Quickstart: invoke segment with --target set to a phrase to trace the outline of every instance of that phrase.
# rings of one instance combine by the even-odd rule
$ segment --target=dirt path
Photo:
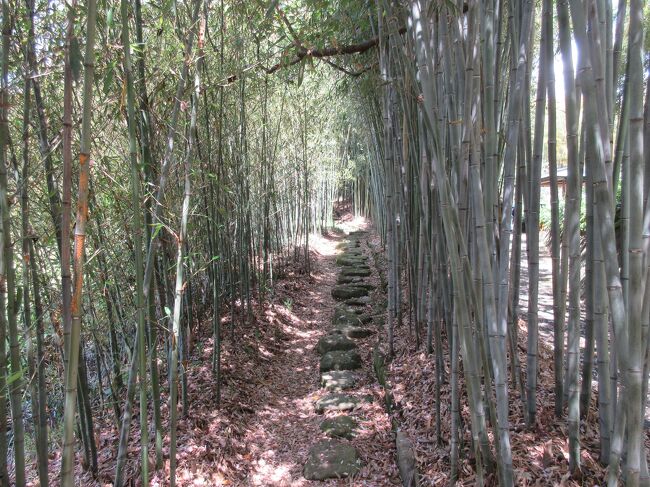
[[[381,405],[381,392],[372,375],[370,355],[371,345],[376,338],[370,337],[358,344],[364,365],[357,392],[374,398],[373,402],[354,410],[360,425],[360,432],[352,442],[359,452],[363,466],[354,479],[331,480],[322,482],[304,480],[303,469],[310,449],[315,442],[326,437],[319,429],[324,416],[315,413],[314,403],[326,393],[319,385],[319,357],[315,350],[316,343],[331,327],[331,320],[336,304],[331,295],[331,288],[335,285],[338,270],[335,264],[336,244],[342,240],[340,236],[329,235],[310,242],[314,257],[311,276],[279,282],[280,289],[291,295],[266,311],[268,319],[281,323],[280,350],[275,350],[264,374],[264,379],[255,384],[253,396],[246,398],[253,412],[247,415],[242,428],[242,439],[246,452],[243,456],[246,465],[236,485],[256,486],[361,485],[374,486],[399,484],[394,463],[389,420]]]
[[[322,239],[318,246],[320,255],[312,265],[313,271],[308,283],[292,283],[302,288],[294,302],[285,301],[285,307],[276,307],[273,312],[283,324],[287,339],[284,343],[285,349],[275,357],[266,381],[258,386],[259,399],[266,399],[257,409],[246,426],[245,441],[249,449],[250,464],[245,483],[252,486],[285,486],[304,485],[302,478],[302,466],[312,439],[319,434],[319,423],[313,405],[318,388],[318,363],[314,348],[318,340],[325,332],[325,327],[334,305],[330,292],[336,278],[334,259],[336,239]]]

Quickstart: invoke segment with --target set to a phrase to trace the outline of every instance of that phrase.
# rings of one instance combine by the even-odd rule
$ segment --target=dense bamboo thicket
[[[385,249],[388,307],[381,344],[393,356],[398,327],[408,326],[435,366],[438,439],[447,450],[451,481],[463,480],[462,455],[470,455],[477,485],[493,478],[506,487],[519,482],[513,463],[513,404],[524,413],[525,429],[543,428],[539,416],[540,364],[540,264],[546,248],[551,257],[554,412],[566,425],[570,474],[580,479],[582,425],[591,407],[598,412],[599,462],[608,466],[606,484],[650,485],[644,425],[650,360],[650,199],[650,107],[645,6],[643,0],[377,0],[371,1],[187,0],[182,2],[2,0],[0,83],[0,485],[75,485],[81,470],[98,473],[97,429],[116,430],[113,485],[126,485],[130,450],[138,450],[138,482],[146,486],[154,473],[168,469],[167,485],[175,485],[178,415],[191,415],[188,375],[192,346],[210,347],[215,407],[220,405],[224,341],[236,348],[238,330],[254,320],[255,307],[274,299],[274,282],[290,266],[310,274],[310,234],[334,226],[334,202],[349,201],[356,213],[370,217]],[[448,380],[451,391],[449,438],[441,435],[440,387]],[[211,338],[194,343],[206,326]]]
[[[393,351],[393,331],[407,314],[417,336],[426,337],[429,350],[442,355],[443,339],[450,350],[448,366],[437,360],[438,378],[450,372],[452,399],[451,478],[462,476],[458,469],[460,402],[465,400],[470,413],[471,441],[479,485],[486,472],[498,472],[499,485],[515,484],[512,461],[512,404],[522,403],[528,428],[538,428],[538,376],[541,365],[538,360],[540,252],[540,197],[543,166],[550,186],[550,220],[547,225],[552,262],[555,414],[567,422],[571,474],[578,479],[581,466],[581,418],[586,417],[592,396],[597,395],[601,462],[609,466],[607,484],[649,485],[643,421],[647,399],[649,298],[646,285],[648,277],[648,154],[643,145],[648,136],[644,2],[576,1],[530,1],[438,2],[415,0],[407,2],[378,2],[380,91],[364,95],[361,104],[372,131],[368,135],[374,155],[368,189],[375,196],[371,212],[385,239],[388,263],[388,349]],[[526,324],[526,361],[520,360],[517,339],[520,317]],[[520,309],[521,266],[526,262],[528,307]],[[558,189],[558,166],[568,168],[563,202]],[[556,95],[558,65],[563,67],[563,100]]]
[[[274,279],[295,262],[309,273],[309,234],[333,225],[333,206],[341,182],[352,181],[356,170],[343,150],[346,119],[342,112],[343,94],[333,75],[315,78],[313,62],[270,77],[263,68],[278,56],[277,45],[282,41],[281,12],[244,2],[190,2],[159,5],[130,2],[3,2],[1,191],[3,240],[2,249],[3,302],[0,324],[0,431],[0,459],[0,485],[23,485],[35,476],[25,465],[37,465],[40,484],[74,485],[79,448],[85,468],[97,472],[96,421],[112,423],[120,432],[114,484],[123,486],[127,453],[135,430],[142,458],[148,458],[150,447],[157,471],[163,462],[163,409],[189,414],[192,407],[187,398],[187,356],[200,324],[211,319],[215,402],[220,396],[221,340],[235,338],[241,325],[252,318],[254,305],[272,298]],[[61,478],[48,471],[48,456],[61,449]],[[171,414],[171,485],[174,479],[175,414]],[[147,484],[149,462],[142,460],[142,483]],[[162,404],[171,388],[169,410]],[[254,33],[246,26],[252,21],[259,27]]]

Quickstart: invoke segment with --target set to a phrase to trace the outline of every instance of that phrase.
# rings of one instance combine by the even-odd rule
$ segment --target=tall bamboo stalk
[[[61,472],[61,483],[63,487],[74,487],[74,424],[76,408],[79,354],[81,331],[84,250],[86,234],[85,230],[88,217],[88,189],[90,172],[91,127],[92,107],[92,92],[94,73],[94,64],[95,58],[94,49],[96,26],[96,0],[89,0],[87,7],[86,48],[84,63],[84,79],[82,125],[81,145],[79,159],[79,176],[77,210],[75,229],[75,244],[73,266],[74,282],[71,306],[72,323],[68,353],[68,361],[66,371],[66,393],[64,419],[63,448]]]
[[[122,28],[121,32],[123,53],[123,64],[126,81],[127,109],[127,120],[129,139],[129,155],[131,166],[131,201],[133,213],[132,226],[134,249],[134,262],[136,277],[136,297],[138,365],[138,369],[140,392],[140,433],[141,455],[141,484],[146,487],[149,481],[148,430],[147,384],[146,363],[145,325],[146,303],[143,293],[143,273],[142,236],[140,188],[140,179],[136,135],[135,96],[131,61],[128,6],[126,0],[121,0],[120,7],[122,22]]]
[[[628,72],[630,87],[630,162],[629,178],[630,192],[629,211],[630,215],[629,230],[630,289],[629,294],[628,343],[629,359],[626,380],[627,448],[628,456],[626,462],[626,485],[633,487],[640,486],[641,458],[645,458],[645,449],[642,438],[645,400],[642,396],[642,388],[645,352],[642,330],[642,325],[646,280],[645,276],[644,255],[642,247],[642,232],[644,208],[644,172],[643,89],[643,48],[644,24],[643,19],[644,1],[632,0],[630,4],[630,17],[628,51]]]
[[[0,339],[3,343],[0,348],[4,363],[0,365],[2,376],[0,387],[3,391],[8,387],[11,409],[14,443],[15,485],[25,486],[24,428],[22,408],[22,378],[23,372],[21,362],[16,315],[17,309],[13,247],[11,228],[7,171],[7,148],[9,144],[8,112],[9,108],[9,83],[8,74],[9,54],[12,32],[12,23],[8,2],[2,1],[3,22],[2,35],[2,61],[0,77],[0,214],[2,225],[2,235],[0,269]],[[9,355],[11,374],[6,374],[5,341],[8,337],[10,348]],[[4,396],[0,408],[4,422]],[[6,453],[6,444],[3,440],[2,453]]]
[[[577,104],[570,35],[568,6],[566,1],[559,1],[557,5],[558,27],[564,70],[568,163],[568,178],[565,232],[568,234],[569,250],[569,313],[568,328],[569,332],[568,345],[569,372],[566,381],[572,398],[569,402],[569,437],[570,469],[573,474],[580,469],[579,418],[577,355],[579,344],[580,296],[580,267],[581,263],[579,233],[579,214],[581,194],[581,176],[578,158],[578,129]]]
[[[545,2],[542,13],[542,32],[540,46],[533,149],[533,155],[528,173],[528,192],[529,198],[527,206],[527,250],[529,282],[527,350],[527,395],[527,421],[529,425],[534,425],[536,421],[537,403],[537,391],[539,332],[538,307],[539,285],[539,213],[541,188],[539,182],[541,177],[546,101],[546,88],[548,72],[551,65],[551,60],[547,58],[546,44],[553,41],[547,38],[547,23],[552,22],[552,14],[549,3]]]

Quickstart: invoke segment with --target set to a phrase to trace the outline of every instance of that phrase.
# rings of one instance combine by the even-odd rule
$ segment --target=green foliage
[[[552,218],[550,202],[546,199],[541,201],[540,210],[540,229],[550,232],[552,224]],[[581,199],[580,218],[580,233],[584,235],[586,231],[586,198],[583,190],[583,195]],[[560,233],[563,233],[565,201],[562,195],[559,199],[558,209],[559,217]]]

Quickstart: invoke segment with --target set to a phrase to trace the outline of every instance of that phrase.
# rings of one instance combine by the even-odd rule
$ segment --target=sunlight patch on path
[[[335,247],[344,235],[338,233],[310,234],[310,251],[314,267],[307,286],[297,290],[296,298],[290,303],[276,303],[266,315],[278,325],[288,338],[285,342],[287,346],[270,366],[269,381],[260,385],[261,395],[268,397],[268,402],[259,405],[257,410],[246,426],[246,439],[250,464],[248,474],[243,485],[273,487],[299,487],[313,484],[302,477],[302,467],[306,459],[313,438],[318,437],[320,420],[314,411],[314,403],[319,391],[319,377],[318,362],[314,349],[318,340],[326,331],[335,304],[329,292],[336,281],[336,269],[334,258],[340,251]],[[347,232],[367,227],[366,219],[353,219],[340,225]]]

